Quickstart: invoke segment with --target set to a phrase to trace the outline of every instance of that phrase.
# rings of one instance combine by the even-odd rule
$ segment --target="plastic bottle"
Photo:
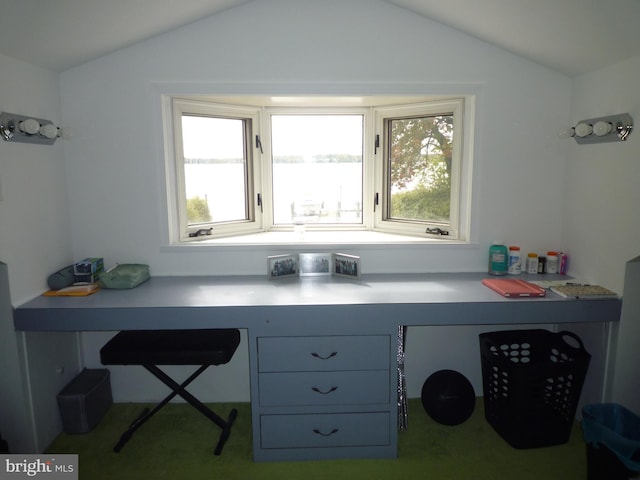
[[[494,241],[489,250],[489,264],[488,273],[494,275],[506,275],[508,268],[508,250],[504,242]]]
[[[560,254],[559,252],[559,265],[558,272],[563,275],[567,273],[568,262],[568,258],[567,254],[561,252]]]
[[[527,273],[532,274],[537,274],[538,272],[538,257],[536,253],[529,253],[527,257]]]
[[[538,256],[538,274],[542,274],[546,273],[546,257],[544,256]]]
[[[559,264],[558,261],[559,261],[557,252],[553,251],[549,251],[547,254],[546,273],[553,274],[559,273],[558,272],[558,268]]]
[[[520,247],[516,246],[509,246],[508,269],[508,274],[515,275],[519,275],[522,270],[522,265]]]

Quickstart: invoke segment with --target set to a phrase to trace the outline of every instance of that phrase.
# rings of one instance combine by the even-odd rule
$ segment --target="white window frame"
[[[464,101],[462,98],[409,105],[381,107],[374,109],[376,132],[379,136],[380,146],[377,150],[375,157],[374,177],[377,202],[374,215],[374,229],[386,232],[429,237],[440,236],[426,233],[426,228],[439,229],[447,232],[444,238],[459,239],[460,199],[463,142],[463,121]],[[412,117],[440,115],[453,114],[453,128],[451,172],[450,211],[449,222],[435,222],[412,221],[389,218],[387,214],[389,207],[389,199],[387,193],[388,145],[386,137],[386,121]]]
[[[173,116],[175,180],[179,242],[197,241],[209,238],[237,235],[244,235],[263,231],[263,215],[258,200],[258,195],[262,196],[262,192],[260,151],[256,144],[255,138],[256,132],[260,131],[260,108],[220,104],[179,98],[173,98]],[[243,120],[249,121],[251,130],[248,134],[248,163],[247,202],[248,216],[246,220],[230,222],[213,222],[201,224],[196,227],[189,227],[187,223],[185,181],[182,127],[182,116],[190,114]],[[211,235],[195,236],[189,236],[196,230],[212,228]]]
[[[394,102],[394,97],[387,96],[371,97],[376,101],[383,98],[377,107],[374,101],[359,107],[354,105],[352,96],[334,97],[336,105],[308,107],[304,105],[317,105],[318,97],[300,97],[295,107],[278,107],[268,104],[267,98],[247,95],[240,97],[188,97],[167,95],[164,101],[165,109],[164,127],[165,135],[169,236],[170,244],[205,243],[220,238],[238,237],[238,241],[251,244],[250,235],[268,232],[293,233],[293,226],[273,225],[271,179],[270,115],[286,113],[303,114],[364,114],[363,177],[363,224],[327,224],[306,226],[312,230],[338,236],[327,237],[327,241],[334,244],[341,232],[365,232],[369,235],[385,234],[383,244],[391,241],[388,233],[401,242],[410,241],[469,243],[471,207],[473,123],[475,100],[473,95],[439,98],[423,96]],[[192,114],[233,118],[250,119],[253,130],[249,144],[252,151],[250,193],[252,216],[248,221],[214,224],[212,235],[190,237],[186,222],[186,202],[184,184],[184,165],[181,127],[183,114]],[[450,221],[447,226],[440,223],[429,224],[385,218],[385,144],[384,119],[426,115],[448,114],[454,112]],[[450,235],[442,236],[425,233],[426,226],[446,228]],[[379,147],[375,147],[376,134],[380,139]],[[375,205],[376,193],[381,200]],[[260,139],[260,147],[255,140],[257,135]],[[265,243],[257,236],[255,242]],[[260,193],[261,205],[256,201]],[[310,98],[316,102],[304,103]]]
[[[371,217],[366,215],[366,207],[367,199],[371,198],[371,182],[366,181],[371,175],[373,164],[371,158],[371,146],[367,139],[371,137],[371,109],[354,107],[304,107],[300,108],[284,107],[264,107],[263,112],[263,143],[264,150],[262,171],[264,172],[265,197],[264,204],[264,219],[265,231],[292,231],[292,226],[274,224],[273,205],[272,179],[271,132],[271,116],[291,114],[296,115],[304,114],[315,115],[363,115],[363,121],[363,183],[362,187],[363,197],[363,220],[361,224],[309,224],[304,228],[316,231],[356,231],[371,230],[372,226]]]

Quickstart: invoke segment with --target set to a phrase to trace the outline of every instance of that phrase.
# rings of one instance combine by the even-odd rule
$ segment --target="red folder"
[[[546,289],[520,279],[492,278],[482,279],[482,283],[489,288],[506,297],[544,297],[546,294]]]

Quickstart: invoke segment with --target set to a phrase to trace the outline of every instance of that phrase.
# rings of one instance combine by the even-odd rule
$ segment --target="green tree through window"
[[[188,220],[190,224],[195,224],[204,223],[212,221],[212,217],[210,211],[207,200],[197,196],[192,198],[187,199],[187,214]]]
[[[393,119],[389,121],[390,130],[389,177],[390,203],[389,216],[393,218],[425,221],[449,221],[450,217],[451,172],[452,158],[453,115],[440,115],[411,118]]]

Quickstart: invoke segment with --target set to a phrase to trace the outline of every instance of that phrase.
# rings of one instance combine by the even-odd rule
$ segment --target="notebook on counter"
[[[543,288],[526,281],[520,279],[498,278],[489,278],[481,280],[484,285],[505,297],[544,297],[547,291]]]
[[[596,285],[566,284],[568,285],[552,286],[551,290],[555,293],[565,298],[618,298],[618,295],[614,292],[604,287]]]

